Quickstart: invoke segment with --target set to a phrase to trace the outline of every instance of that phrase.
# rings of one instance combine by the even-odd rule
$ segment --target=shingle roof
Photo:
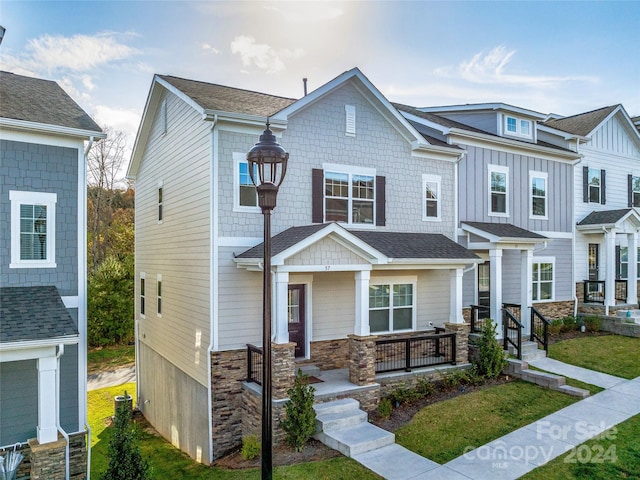
[[[295,102],[296,99],[275,96],[267,94],[204,82],[164,75],[157,76],[169,83],[185,94],[206,110],[214,110],[233,113],[239,113],[260,116],[271,116]]]
[[[393,258],[438,259],[473,259],[478,258],[475,254],[441,234],[406,233],[402,232],[358,231],[348,231],[386,256]],[[272,238],[272,255],[275,256],[331,224],[315,224],[301,227],[292,227],[280,233]],[[237,258],[263,258],[263,243],[262,243],[240,254]]]
[[[62,337],[78,336],[78,330],[68,312],[55,286],[42,286],[38,287],[6,287],[0,288],[0,343],[54,339]]]
[[[465,221],[461,223],[498,237],[505,238],[539,239],[546,239],[544,236],[527,230],[508,223],[497,223],[475,222],[469,222]]]
[[[611,105],[613,106],[604,107],[596,110],[558,119],[551,119],[545,122],[544,125],[566,132],[582,136],[587,136],[612,112],[620,105]]]
[[[625,209],[623,209],[600,211],[593,211],[577,224],[580,225],[601,225],[614,224],[617,222],[631,211],[630,207]]]
[[[11,119],[97,132],[102,132],[101,128],[87,114],[56,82],[14,74],[9,72],[0,71],[0,117]]]

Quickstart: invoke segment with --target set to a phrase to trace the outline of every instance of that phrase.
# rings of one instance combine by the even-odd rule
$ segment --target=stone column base
[[[377,336],[368,336],[364,337],[355,335],[349,335],[349,381],[360,386],[369,385],[375,383],[376,340]]]
[[[455,359],[456,363],[469,363],[469,355],[468,340],[470,329],[470,324],[466,323],[445,323],[445,333],[456,333],[456,346]]]
[[[66,464],[65,460],[66,446],[66,440],[60,436],[57,441],[44,444],[40,444],[35,438],[28,440],[28,444],[31,450],[31,471],[30,476],[31,480],[64,480],[66,473]]]

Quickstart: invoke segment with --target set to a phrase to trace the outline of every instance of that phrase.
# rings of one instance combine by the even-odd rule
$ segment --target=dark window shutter
[[[616,267],[616,271],[615,275],[616,275],[615,279],[620,279],[621,277],[621,257],[620,246],[616,246],[615,249],[615,254],[616,258],[615,263]]]
[[[629,174],[628,177],[628,207],[632,207],[633,205],[633,176]]]
[[[604,205],[606,202],[606,175],[605,169],[601,170],[601,201],[600,203]]]
[[[589,202],[589,198],[588,177],[588,167],[584,166],[586,167],[583,167],[583,200],[584,204]]]
[[[386,226],[386,178],[383,176],[376,176],[376,226]]]
[[[324,175],[322,169],[312,169],[312,223],[323,223],[324,220],[323,215],[323,210],[324,196],[323,191]]]

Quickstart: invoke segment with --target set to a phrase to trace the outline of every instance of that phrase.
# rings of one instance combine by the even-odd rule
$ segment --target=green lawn
[[[119,367],[133,365],[135,362],[135,347],[132,345],[119,345],[106,347],[99,349],[92,349],[88,351],[88,373],[90,374],[115,369]]]

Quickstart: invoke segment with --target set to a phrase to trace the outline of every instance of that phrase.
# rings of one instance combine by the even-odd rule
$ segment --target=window
[[[586,167],[583,167],[583,201],[586,203],[598,203],[605,204],[606,193],[605,192],[605,170]]]
[[[505,116],[505,132],[510,135],[532,138],[532,123],[530,120],[522,119],[510,116]]]
[[[538,301],[553,300],[554,296],[554,258],[542,259],[534,259],[532,265],[532,279],[533,301]]]
[[[57,194],[53,193],[10,191],[9,195],[11,203],[11,259],[10,268],[55,268],[55,209],[57,201]]]
[[[508,216],[508,168],[494,165],[489,165],[489,191],[490,195],[489,216]]]
[[[157,316],[161,317],[162,315],[162,275],[158,274],[157,277]]]
[[[161,180],[158,184],[158,223],[162,223],[163,221],[163,183]]]
[[[531,122],[530,122],[526,120],[520,120],[520,133],[523,135],[527,136],[531,136],[531,131],[530,133],[531,126]]]
[[[637,256],[636,273],[636,277],[639,278],[640,278],[640,247],[638,247],[637,250]]]
[[[640,177],[629,175],[628,178],[628,184],[629,198],[628,207],[640,207]]]
[[[371,225],[375,224],[375,172],[370,169],[364,169],[360,171],[347,167],[344,172],[337,169],[325,170],[324,175],[325,208],[324,213],[325,221],[334,221],[350,224]]]
[[[410,330],[414,328],[414,319],[415,315],[414,300],[414,293],[415,283],[389,283],[385,284],[369,285],[369,313],[370,331],[373,333],[401,331]]]
[[[356,127],[355,118],[356,110],[354,105],[345,105],[346,127],[345,134],[348,136],[355,136],[356,132]]]
[[[259,212],[257,191],[251,179],[248,163],[246,159],[246,154],[242,153],[234,152],[233,155],[235,169],[234,182],[234,211]],[[257,170],[254,170],[254,178],[256,178]]]
[[[423,174],[423,189],[424,195],[422,216],[424,220],[430,220],[432,221],[441,219],[441,204],[440,200],[441,190],[441,177],[439,176]]]
[[[517,131],[517,123],[515,118],[511,117],[507,117],[507,131],[512,133],[516,133]]]
[[[145,286],[146,276],[144,272],[140,272],[140,316],[145,319],[145,300],[146,296],[145,291]]]
[[[547,184],[548,174],[544,172],[530,172],[529,176],[530,180],[531,195],[530,206],[530,214],[532,218],[547,218]]]
[[[616,274],[616,279],[622,279],[626,280],[628,277],[628,246],[618,246],[616,252],[619,258],[618,261],[618,266]]]

